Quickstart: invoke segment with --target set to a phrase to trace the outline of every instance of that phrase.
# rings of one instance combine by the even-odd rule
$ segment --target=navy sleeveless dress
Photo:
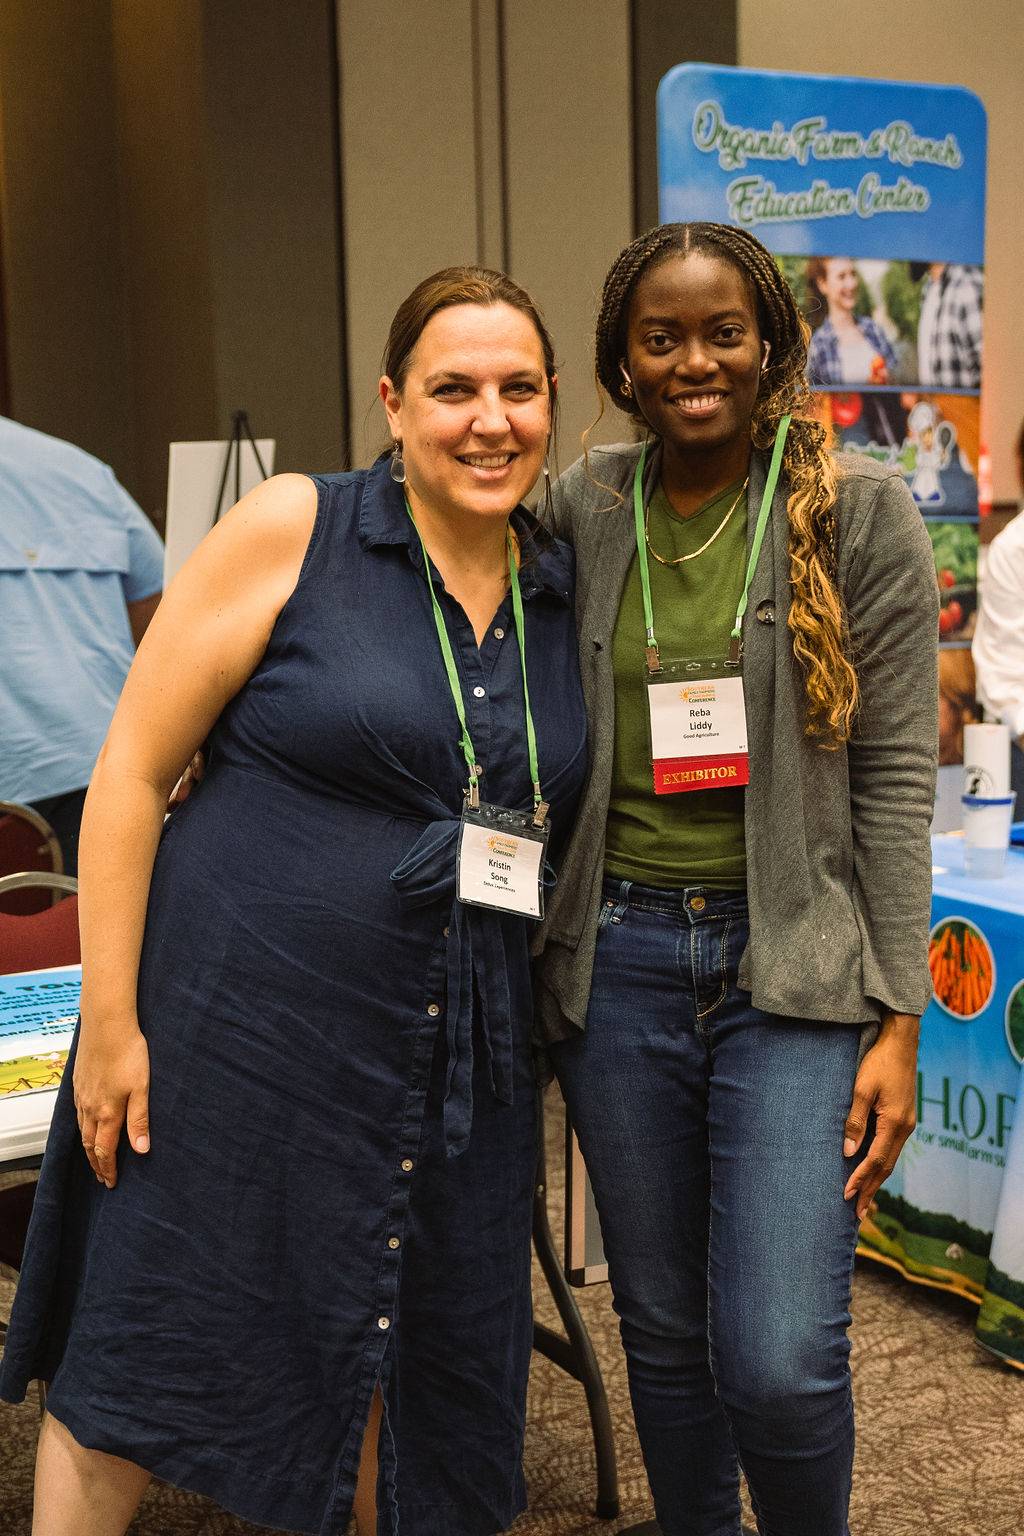
[[[0,1395],[17,1402],[35,1376],[51,1382],[48,1407],[82,1445],[122,1456],[257,1523],[327,1536],[345,1532],[372,1391],[382,1384],[381,1530],[492,1536],[524,1508],[521,1454],[531,1338],[530,1240],[536,1133],[526,921],[454,902],[455,839],[466,773],[417,538],[383,460],[369,471],[317,478],[318,512],[301,574],[257,669],[217,722],[205,780],[167,823],[154,868],[139,980],[139,1016],[151,1053],[152,1152],[139,1158],[122,1137],[117,1188],[98,1185],[80,1148],[69,1063],[58,1098],[0,1379]],[[539,546],[529,514],[518,513],[528,673],[544,794],[551,801],[555,857],[568,831],[586,768],[585,723],[576,662],[571,557],[562,545]],[[486,800],[525,808],[531,804],[520,659],[509,598],[478,649],[468,619],[433,573],[459,668]]]

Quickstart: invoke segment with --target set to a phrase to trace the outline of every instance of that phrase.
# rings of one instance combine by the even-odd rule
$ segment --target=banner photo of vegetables
[[[1005,1025],[1007,1042],[1012,1055],[1019,1064],[1024,1065],[1024,980],[1020,980],[1013,989],[1007,1002]]]
[[[977,571],[979,538],[977,524],[972,521],[927,519],[926,525],[932,544],[940,600],[939,627],[939,644],[963,644],[971,639],[975,628],[977,599]]]
[[[966,920],[955,918],[945,920],[934,927],[929,944],[929,962],[935,999],[946,1012],[960,1019],[973,1018],[984,1010],[992,996],[995,978],[994,964],[991,950],[980,930]]]

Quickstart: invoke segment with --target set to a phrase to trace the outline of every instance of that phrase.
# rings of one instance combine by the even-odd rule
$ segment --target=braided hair
[[[762,372],[750,424],[751,442],[762,451],[771,448],[781,415],[793,414],[782,464],[789,484],[788,513],[791,602],[788,621],[794,652],[805,674],[807,732],[829,748],[848,741],[859,698],[858,678],[850,656],[850,635],[837,584],[836,521],[837,465],[828,450],[826,430],[809,416],[810,396],[805,374],[809,331],[789,287],[767,248],[744,229],[715,223],[663,224],[634,240],[616,258],[605,281],[596,332],[596,374],[612,401],[646,431],[650,430],[634,399],[624,393],[620,363],[625,359],[630,305],[639,279],[666,258],[698,252],[726,260],[741,272],[753,292],[761,337],[771,343],[767,365]]]

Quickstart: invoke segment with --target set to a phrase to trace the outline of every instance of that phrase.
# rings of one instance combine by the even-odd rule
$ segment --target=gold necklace
[[[714,532],[700,548],[688,554],[671,559],[667,559],[659,555],[651,543],[649,532],[650,502],[646,508],[644,525],[645,539],[649,551],[656,561],[664,566],[676,566],[694,559],[706,551],[722,532],[736,509],[747,488],[749,481],[749,475],[744,481],[737,495]]]

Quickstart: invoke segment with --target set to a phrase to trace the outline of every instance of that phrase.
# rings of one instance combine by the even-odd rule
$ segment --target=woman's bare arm
[[[75,1096],[83,1142],[96,1175],[111,1188],[116,1180],[116,1148],[127,1108],[130,1138],[137,1151],[148,1150],[148,1055],[136,1019],[137,976],[152,869],[169,792],[226,705],[257,667],[281,609],[295,587],[315,517],[316,489],[305,476],[275,476],[250,493],[206,537],[167,591],[144,637],[130,672],[90,785],[83,818],[79,860],[79,902],[83,960],[82,1023],[75,1069]]]

